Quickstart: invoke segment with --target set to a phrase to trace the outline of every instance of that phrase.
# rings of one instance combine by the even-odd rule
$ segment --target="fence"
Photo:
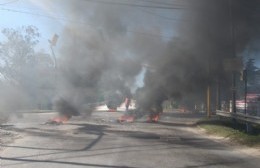
[[[234,113],[218,110],[217,109],[216,115],[224,117],[232,118],[248,123],[260,125],[260,117],[256,116],[248,115],[241,113]]]

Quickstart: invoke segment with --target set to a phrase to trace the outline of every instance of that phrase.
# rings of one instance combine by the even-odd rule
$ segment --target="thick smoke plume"
[[[3,121],[1,121],[2,119],[5,123],[10,114],[14,114],[20,116],[22,115],[21,112],[22,109],[28,109],[29,106],[30,108],[30,99],[28,93],[24,92],[22,88],[15,86],[9,84],[9,85],[4,84],[0,83],[1,88],[0,93],[1,97],[0,102],[0,115],[1,115],[0,119],[0,123]]]
[[[155,106],[155,108],[159,109],[163,101],[172,97],[178,100],[183,100],[188,106],[205,100],[204,95],[208,85],[214,86],[219,80],[222,85],[229,85],[230,73],[224,71],[223,62],[228,58],[241,57],[243,52],[250,44],[259,39],[259,23],[257,20],[257,12],[260,7],[260,2],[256,0],[249,1],[237,0],[198,0],[198,1],[189,1],[191,9],[183,17],[187,21],[179,25],[179,38],[175,38],[169,42],[167,48],[159,55],[148,63],[156,69],[156,72],[147,73],[145,80],[145,84],[144,88],[140,89],[141,99],[142,106],[147,107]]]
[[[65,28],[63,33],[64,37],[59,68],[60,72],[60,77],[58,85],[59,91],[58,90],[59,96],[55,107],[64,114],[64,106],[69,107],[71,115],[73,115],[84,112],[90,112],[101,93],[103,95],[110,91],[119,93],[123,96],[129,96],[131,87],[135,84],[135,76],[141,71],[142,67],[141,63],[130,55],[133,54],[125,48],[127,34],[126,27],[121,20],[127,10],[113,6],[93,5],[92,14],[91,16],[86,9],[89,9],[89,3],[82,1],[77,1],[77,3],[69,4],[69,10],[74,19],[79,19],[90,24],[75,25],[69,23]]]
[[[68,10],[73,20],[78,19],[83,24],[68,24],[64,30],[63,34],[64,38],[62,42],[64,44],[61,51],[61,61],[59,67],[61,77],[58,84],[59,88],[59,96],[63,103],[57,103],[61,105],[71,106],[71,113],[76,114],[83,111],[91,111],[91,104],[97,101],[98,93],[105,91],[117,91],[125,95],[129,94],[129,90],[135,85],[135,78],[140,72],[143,65],[146,65],[146,74],[144,78],[144,87],[137,89],[136,98],[140,107],[146,110],[153,108],[160,112],[162,102],[167,99],[174,98],[177,100],[193,101],[202,101],[205,89],[209,85],[213,85],[217,80],[227,84],[230,77],[228,73],[224,71],[223,62],[226,58],[232,58],[236,56],[241,56],[248,46],[258,40],[259,36],[259,25],[257,21],[257,11],[260,6],[258,0],[252,0],[248,1],[240,0],[197,0],[195,1],[185,1],[188,7],[183,9],[182,16],[183,22],[177,22],[178,26],[177,35],[168,42],[161,37],[157,37],[135,33],[132,31],[159,34],[163,31],[163,27],[158,27],[155,29],[150,29],[152,22],[147,15],[136,17],[137,10],[130,7],[124,6],[97,4],[89,3],[85,1],[79,1],[68,3]],[[140,19],[143,24],[140,27]]]

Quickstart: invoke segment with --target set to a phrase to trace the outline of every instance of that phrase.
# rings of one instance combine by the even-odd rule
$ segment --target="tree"
[[[40,35],[37,28],[33,26],[26,26],[28,27],[17,28],[19,29],[7,28],[3,29],[2,32],[5,38],[4,42],[0,43],[0,58],[1,62],[0,67],[0,72],[4,79],[12,82],[17,84],[21,84],[22,85],[25,79],[29,77],[32,73],[30,72],[31,70],[35,65],[35,52],[34,47],[39,43],[38,39]]]
[[[20,90],[22,90],[24,94],[27,94],[30,99],[30,101],[34,107],[40,105],[42,106],[43,102],[50,102],[51,98],[53,95],[54,68],[54,64],[49,54],[47,54],[43,51],[38,52],[34,49],[39,42],[40,35],[37,28],[33,26],[26,26],[16,29],[10,28],[6,28],[2,30],[2,34],[4,38],[3,42],[0,42],[0,78],[1,82],[7,84],[11,84]]]

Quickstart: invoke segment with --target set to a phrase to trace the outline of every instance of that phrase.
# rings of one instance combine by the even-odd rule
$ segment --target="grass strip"
[[[258,126],[253,126],[253,132],[249,134],[247,133],[246,132],[246,128],[245,124],[236,122],[237,123],[232,122],[232,120],[222,119],[224,120],[216,119],[203,119],[197,123],[197,126],[205,130],[207,134],[214,135],[222,137],[227,138],[232,142],[238,143],[241,144],[252,147],[256,147],[254,146],[260,147],[260,127]]]

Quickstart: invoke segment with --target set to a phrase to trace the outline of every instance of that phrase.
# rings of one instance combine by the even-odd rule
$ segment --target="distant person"
[[[128,111],[130,103],[131,103],[131,99],[127,97],[126,97],[125,101],[125,105],[126,111]]]

